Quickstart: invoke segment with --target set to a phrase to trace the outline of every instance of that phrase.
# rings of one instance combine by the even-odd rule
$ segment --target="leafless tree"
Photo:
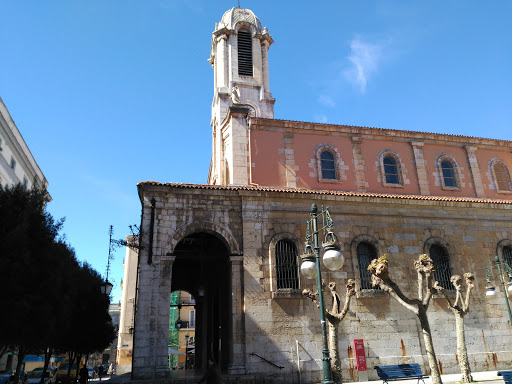
[[[461,376],[461,381],[467,383],[473,382],[467,351],[465,339],[464,320],[464,316],[469,312],[469,303],[471,291],[474,287],[474,275],[471,273],[465,273],[464,278],[466,285],[466,297],[464,298],[462,293],[463,285],[463,281],[462,277],[458,275],[454,275],[451,277],[451,281],[456,291],[456,297],[454,302],[450,299],[442,287],[437,284],[435,286],[436,289],[443,294],[448,303],[449,307],[454,314],[455,318],[457,341],[457,355],[462,378]]]
[[[434,349],[430,327],[427,312],[432,296],[436,291],[433,273],[434,269],[434,265],[431,258],[427,254],[423,254],[413,263],[417,273],[418,287],[418,299],[411,299],[406,296],[397,285],[389,276],[387,254],[381,257],[372,261],[368,268],[372,275],[372,286],[378,286],[384,291],[388,293],[403,306],[412,312],[418,317],[422,331],[433,384],[442,384],[441,376]]]
[[[328,342],[331,360],[331,370],[333,374],[333,379],[336,383],[340,384],[342,383],[341,362],[339,351],[338,336],[338,326],[348,312],[351,298],[355,293],[355,282],[353,279],[349,279],[346,286],[345,302],[343,308],[341,306],[341,301],[336,289],[336,282],[330,282],[328,286],[332,299],[332,306],[331,310],[325,310],[325,316],[329,325],[329,329]],[[303,289],[303,295],[311,299],[319,307],[317,300],[318,298],[318,292],[313,293],[310,289]],[[325,290],[325,282],[322,280],[322,290]]]

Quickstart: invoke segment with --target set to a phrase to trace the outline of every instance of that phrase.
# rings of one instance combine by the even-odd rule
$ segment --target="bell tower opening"
[[[172,271],[171,293],[170,301],[171,311],[169,328],[171,337],[171,330],[179,328],[185,331],[177,331],[184,339],[186,330],[183,326],[187,325],[189,333],[188,343],[190,349],[190,317],[193,310],[194,323],[193,356],[188,349],[186,356],[181,355],[181,360],[187,363],[187,369],[192,369],[192,360],[194,369],[206,369],[208,365],[208,358],[213,357],[217,362],[221,370],[226,370],[230,362],[230,356],[232,328],[231,320],[232,316],[231,303],[231,267],[228,249],[220,239],[208,233],[201,232],[187,236],[179,242],[174,251],[175,259]],[[180,304],[179,314],[181,323],[176,323],[178,319],[175,311]],[[176,360],[177,367],[180,357],[170,359],[170,364]],[[185,322],[183,315],[188,315],[188,323]],[[181,345],[180,336],[175,337]]]

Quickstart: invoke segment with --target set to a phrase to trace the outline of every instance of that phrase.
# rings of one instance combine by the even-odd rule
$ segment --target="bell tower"
[[[250,9],[233,8],[225,12],[220,22],[216,24],[212,37],[210,62],[214,71],[214,92],[212,106],[212,156],[208,180],[208,184],[221,185],[237,184],[246,186],[249,182],[248,144],[249,136],[247,118],[251,116],[274,119],[273,105],[275,101],[269,89],[268,50],[273,41],[266,28],[262,28],[261,22]]]

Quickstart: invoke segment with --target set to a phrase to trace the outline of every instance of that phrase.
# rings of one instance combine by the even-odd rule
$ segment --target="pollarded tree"
[[[436,291],[433,273],[434,271],[434,265],[431,258],[425,254],[420,255],[418,259],[413,263],[417,273],[418,289],[418,299],[411,299],[406,296],[397,285],[389,276],[387,255],[386,254],[376,259],[372,260],[368,268],[372,275],[372,285],[380,287],[384,291],[388,293],[403,306],[412,312],[418,317],[422,331],[433,384],[442,384],[439,368],[433,345],[432,338],[427,312],[432,296]]]
[[[333,380],[337,383],[342,384],[341,361],[339,352],[338,331],[339,324],[344,318],[348,312],[351,298],[355,293],[355,282],[353,279],[349,279],[346,286],[345,302],[343,308],[341,306],[341,301],[336,289],[336,282],[330,282],[328,286],[332,297],[332,306],[331,310],[325,310],[325,316],[329,325],[329,331],[328,342],[331,360],[331,370],[333,374]],[[310,289],[304,289],[302,294],[309,298],[319,306],[317,302],[318,292],[313,293]],[[324,282],[322,282],[322,289],[326,288]]]
[[[463,281],[462,277],[458,275],[454,275],[451,277],[451,281],[456,291],[456,295],[455,302],[452,302],[442,287],[437,284],[435,286],[436,289],[443,294],[448,303],[449,308],[454,314],[455,318],[457,341],[457,355],[462,376],[460,381],[467,383],[473,382],[467,351],[465,339],[464,320],[464,316],[469,312],[469,303],[471,291],[474,287],[474,275],[471,273],[465,273],[464,278],[466,285],[466,296],[464,299],[462,292],[463,286],[462,288]]]

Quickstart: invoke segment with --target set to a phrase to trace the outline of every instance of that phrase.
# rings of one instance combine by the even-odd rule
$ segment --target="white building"
[[[48,182],[45,177],[34,158],[10,114],[0,97],[0,185],[12,185],[20,183],[30,188],[35,183],[41,187],[48,187]]]

